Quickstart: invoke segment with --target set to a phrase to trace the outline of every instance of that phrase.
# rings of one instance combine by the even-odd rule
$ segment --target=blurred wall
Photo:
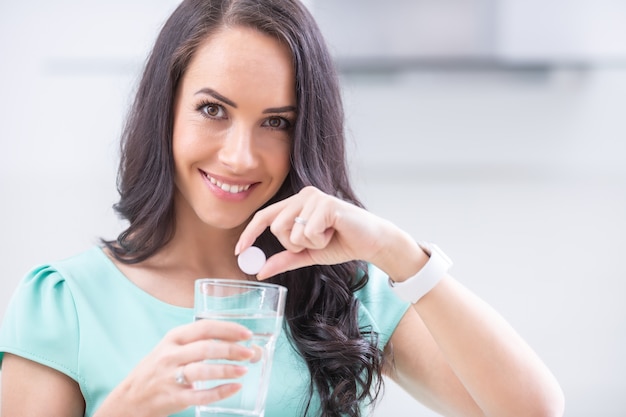
[[[621,354],[626,350],[626,308],[621,299],[626,292],[626,267],[622,261],[626,247],[626,123],[622,113],[626,105],[626,68],[619,65],[596,65],[586,69],[550,67],[530,71],[506,67],[430,69],[418,66],[400,71],[350,71],[342,75],[354,181],[369,209],[408,229],[417,239],[436,241],[455,259],[454,275],[499,310],[539,353],[559,379],[566,393],[567,417],[616,417],[626,415],[626,400],[622,394],[626,363]],[[28,269],[41,262],[67,257],[96,243],[99,237],[115,237],[122,226],[110,207],[116,201],[115,176],[119,133],[143,60],[162,22],[178,2],[173,0],[97,3],[60,0],[53,2],[0,2],[0,119],[3,150],[0,154],[1,229],[0,256],[6,272],[0,282],[0,318],[15,286]],[[376,416],[432,415],[389,382],[386,395]],[[322,6],[310,0],[313,11]]]

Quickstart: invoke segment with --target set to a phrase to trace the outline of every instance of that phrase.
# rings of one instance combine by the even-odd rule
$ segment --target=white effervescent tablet
[[[259,247],[251,246],[239,254],[238,259],[238,264],[241,270],[245,273],[251,275],[256,275],[261,269],[265,263],[266,257],[264,253]]]

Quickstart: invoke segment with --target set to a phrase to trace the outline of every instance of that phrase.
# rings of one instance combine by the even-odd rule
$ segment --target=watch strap
[[[402,282],[396,283],[390,277],[389,282],[395,293],[403,300],[415,303],[436,286],[446,274],[453,264],[452,260],[436,245],[432,243],[420,242],[418,244],[422,250],[429,255],[429,259],[423,267],[413,276]]]

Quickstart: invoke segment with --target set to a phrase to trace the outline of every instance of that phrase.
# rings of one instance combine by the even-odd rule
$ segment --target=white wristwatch
[[[395,282],[389,277],[389,284],[397,295],[403,300],[415,303],[438,284],[453,264],[452,260],[436,245],[432,243],[420,242],[418,244],[423,251],[429,255],[429,259],[425,265],[419,270],[417,274],[400,283]]]

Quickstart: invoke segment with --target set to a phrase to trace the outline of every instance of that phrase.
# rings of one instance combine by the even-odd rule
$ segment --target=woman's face
[[[173,150],[176,191],[176,213],[191,211],[205,224],[224,229],[234,228],[242,224],[261,206],[275,195],[289,172],[292,131],[296,117],[295,79],[291,55],[288,49],[273,38],[250,28],[233,27],[225,28],[210,36],[198,49],[178,87],[174,109]]]

